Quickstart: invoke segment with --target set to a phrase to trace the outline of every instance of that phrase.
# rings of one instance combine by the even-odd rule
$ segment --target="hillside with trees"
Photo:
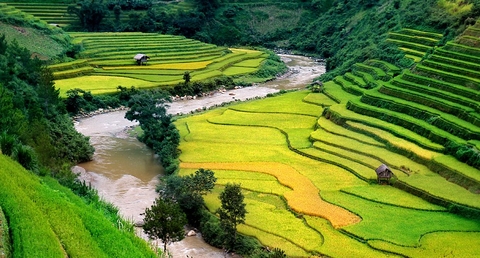
[[[478,251],[479,234],[480,144],[479,113],[480,66],[480,0],[310,0],[270,1],[230,0],[139,1],[116,0],[54,0],[50,1],[22,0],[14,3],[0,0],[0,177],[0,253],[5,250],[15,257],[113,257],[155,257],[147,245],[133,236],[131,224],[122,220],[114,207],[100,201],[96,191],[76,180],[70,169],[73,164],[91,159],[94,151],[87,138],[74,129],[71,116],[101,108],[130,106],[127,118],[139,120],[144,132],[141,139],[160,156],[169,176],[158,188],[160,196],[156,205],[165,207],[175,203],[172,214],[187,213],[178,223],[188,222],[204,230],[204,238],[214,245],[255,257],[266,257],[258,245],[283,248],[291,256],[323,255],[328,256],[436,256],[447,253],[469,256]],[[248,84],[269,79],[285,69],[277,56],[261,47],[308,55],[325,61],[328,70],[311,89],[244,104],[228,106],[192,117],[172,118],[164,109],[169,94],[197,94],[223,86],[232,87],[237,83]],[[136,52],[141,38],[147,48],[161,48],[153,43],[161,38],[185,49],[168,49],[168,65],[159,51],[152,64],[162,68],[141,70],[129,65],[131,53]],[[123,82],[145,83],[142,88],[154,88],[164,81],[167,91],[145,91],[120,85],[94,93],[73,86],[88,76],[124,76]],[[240,210],[237,215],[228,214],[226,194],[233,188]],[[395,174],[383,186],[376,170],[381,163]],[[173,63],[185,52],[183,59],[201,68],[194,72]],[[155,236],[171,241],[182,238],[155,234],[158,223],[154,221],[147,228]],[[73,77],[75,81],[60,90],[54,82]],[[197,180],[208,184],[195,191]],[[450,248],[450,242],[460,242],[457,248]],[[256,79],[238,79],[246,74]],[[231,47],[249,46],[246,51]]]

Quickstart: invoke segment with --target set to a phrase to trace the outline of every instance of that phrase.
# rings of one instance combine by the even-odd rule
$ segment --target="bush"
[[[38,162],[36,154],[32,147],[26,145],[18,144],[17,144],[14,149],[12,157],[26,169],[32,171],[37,172],[38,166]]]
[[[223,231],[220,225],[220,222],[218,218],[209,212],[205,210],[204,209],[202,216],[202,220],[200,224],[200,230],[205,241],[211,245],[216,247],[221,248],[223,244]]]
[[[18,140],[16,136],[7,134],[7,132],[5,131],[0,134],[0,149],[4,155],[8,156],[12,156],[16,143],[17,145]]]

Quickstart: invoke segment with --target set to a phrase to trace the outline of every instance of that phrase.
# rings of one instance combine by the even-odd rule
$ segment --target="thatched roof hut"
[[[142,65],[147,63],[147,62],[150,57],[144,54],[138,54],[134,56],[134,60],[136,61],[138,65]]]
[[[390,179],[393,175],[393,172],[389,169],[387,165],[383,164],[379,166],[375,171],[377,175],[378,184],[379,183],[383,182],[381,181],[385,181],[388,183]]]

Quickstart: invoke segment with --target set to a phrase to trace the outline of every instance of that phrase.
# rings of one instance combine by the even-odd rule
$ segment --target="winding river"
[[[152,151],[133,137],[129,136],[126,129],[137,124],[124,118],[125,110],[98,115],[80,120],[76,125],[77,131],[89,137],[92,144],[96,150],[92,161],[80,164],[73,169],[79,174],[80,179],[92,185],[99,193],[101,197],[117,206],[124,217],[135,222],[139,222],[143,220],[141,213],[152,204],[157,195],[155,191],[155,187],[163,171]],[[210,96],[189,100],[176,101],[170,104],[168,112],[172,114],[187,113],[197,109],[235,100],[243,100],[258,96],[262,97],[283,89],[294,89],[303,88],[326,71],[324,65],[306,57],[293,55],[279,55],[289,68],[289,72],[275,80],[259,85],[237,89],[225,92],[218,92]],[[187,237],[182,241],[170,244],[167,248],[173,257],[224,257],[223,250],[212,247],[205,243],[200,235]]]

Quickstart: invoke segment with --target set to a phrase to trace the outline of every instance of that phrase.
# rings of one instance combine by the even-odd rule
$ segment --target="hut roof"
[[[145,57],[146,58],[150,58],[144,54],[138,54],[134,56],[135,61],[136,60],[140,60]]]
[[[387,165],[383,164],[379,166],[375,171],[377,175],[378,175],[386,171],[386,170],[390,170]]]

